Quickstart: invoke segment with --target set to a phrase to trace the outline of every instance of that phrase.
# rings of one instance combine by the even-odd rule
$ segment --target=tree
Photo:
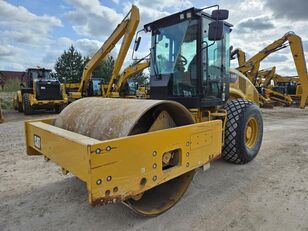
[[[88,59],[87,57],[82,57],[81,53],[76,50],[73,45],[71,45],[68,50],[63,53],[57,60],[55,66],[56,75],[62,83],[63,82],[71,83],[76,82],[80,82],[84,66],[86,63]]]
[[[108,83],[113,71],[114,67],[115,60],[114,59],[112,56],[108,56],[106,59],[102,60],[99,64],[95,69],[92,74],[93,79],[94,78],[101,79],[103,83],[107,84]]]
[[[144,71],[142,71],[138,73],[131,77],[129,81],[131,81],[138,84],[139,85],[147,85],[149,82],[149,75],[144,73]],[[135,62],[130,66],[136,65],[135,64],[139,61],[137,61]]]

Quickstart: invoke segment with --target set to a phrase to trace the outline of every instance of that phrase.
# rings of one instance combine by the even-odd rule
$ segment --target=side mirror
[[[135,40],[134,47],[134,51],[137,51],[139,47],[141,41],[141,37],[139,37]]]
[[[212,19],[217,20],[224,20],[228,19],[229,15],[229,11],[227,10],[220,9],[218,10],[213,10],[211,16]]]
[[[213,41],[218,41],[223,39],[224,37],[224,25],[223,21],[213,21],[215,22],[211,22],[209,25],[208,40]]]

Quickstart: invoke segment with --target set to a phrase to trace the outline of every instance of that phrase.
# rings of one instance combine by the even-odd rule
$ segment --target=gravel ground
[[[259,154],[255,160],[246,165],[239,166],[226,163],[221,160],[214,162],[209,170],[205,172],[199,171],[188,191],[179,203],[175,207],[159,217],[153,218],[144,218],[134,214],[121,204],[115,204],[97,208],[93,208],[87,203],[86,185],[71,175],[63,176],[59,167],[50,162],[45,162],[42,157],[30,157],[25,154],[23,120],[32,118],[13,112],[5,112],[6,122],[0,125],[0,230],[103,230],[235,230],[295,230],[308,231],[308,109],[282,108],[277,108],[263,110],[265,125],[264,140]],[[34,118],[50,116],[44,114],[35,116]]]

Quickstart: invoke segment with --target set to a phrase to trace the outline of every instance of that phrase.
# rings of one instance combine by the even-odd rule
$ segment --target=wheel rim
[[[252,148],[255,146],[257,140],[258,132],[258,123],[255,117],[252,117],[247,121],[245,133],[245,143],[247,147],[251,149]]]

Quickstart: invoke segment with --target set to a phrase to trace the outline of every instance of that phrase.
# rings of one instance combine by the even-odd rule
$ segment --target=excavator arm
[[[300,37],[293,33],[289,32],[279,39],[275,41],[266,47],[247,61],[242,65],[240,65],[237,69],[245,75],[255,84],[257,80],[260,64],[263,60],[271,54],[277,51],[285,48],[289,46],[291,50],[293,58],[301,85],[302,85],[302,92],[300,104],[300,108],[305,108],[306,103],[308,96],[308,78],[307,69],[302,42]]]
[[[246,61],[246,53],[242,50],[239,48],[236,49],[232,51],[231,50],[231,55],[230,55],[232,60],[237,58],[238,62],[238,66],[240,67],[244,65],[245,65]]]
[[[132,65],[126,68],[122,73],[118,79],[117,86],[116,84],[115,92],[120,92],[120,91],[125,84],[129,78],[136,74],[137,74],[150,66],[150,64],[148,60],[140,60],[139,62]]]
[[[303,47],[302,41],[300,37],[296,35],[291,35],[289,38],[290,47],[291,49],[296,68],[302,89],[302,93],[300,103],[300,108],[305,108],[308,96],[308,78],[306,62]]]
[[[276,67],[274,67],[268,70],[264,70],[259,72],[259,76],[258,76],[260,81],[260,85],[262,85],[264,87],[268,86],[271,82],[271,80],[275,77]]]
[[[253,83],[257,77],[258,71],[259,71],[260,63],[271,54],[279,50],[286,48],[289,45],[285,43],[287,42],[288,40],[289,42],[291,37],[296,36],[295,34],[291,33],[287,33],[281,38],[275,41],[267,46],[262,50],[248,60],[243,64],[244,63],[239,63],[239,67],[237,69],[248,77]]]
[[[102,91],[103,96],[110,94],[112,85],[114,81],[118,75],[120,70],[122,66],[130,45],[140,20],[139,10],[134,4],[129,12],[101,47],[88,62],[84,68],[78,92],[71,92],[70,95],[76,95],[72,98],[81,98],[87,87],[88,86],[91,74],[97,66],[112,50],[120,39],[123,37],[123,40],[116,60],[115,61],[114,67],[110,81],[108,85],[107,91]]]

